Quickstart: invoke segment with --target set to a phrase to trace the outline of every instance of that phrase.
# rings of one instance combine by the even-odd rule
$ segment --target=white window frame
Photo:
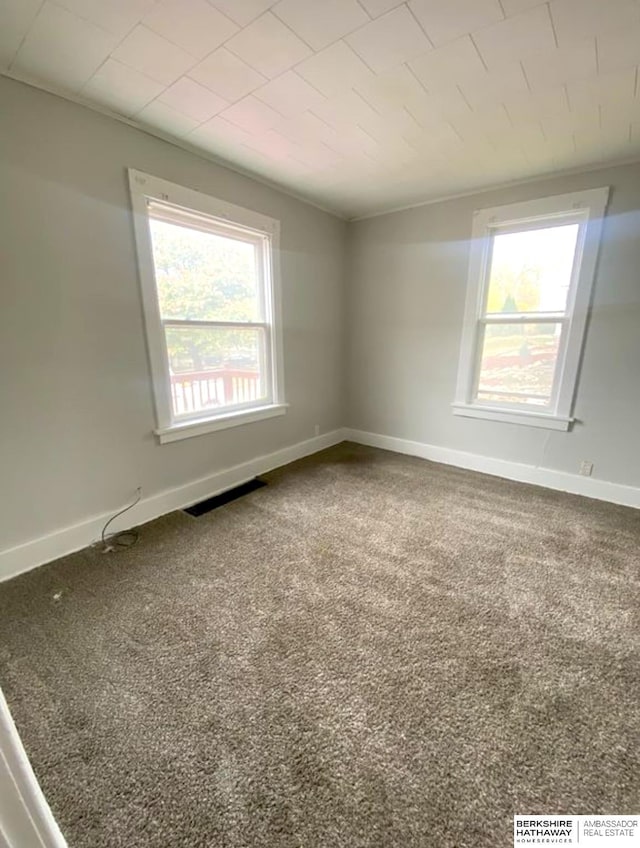
[[[155,432],[161,444],[282,415],[286,412],[283,387],[284,383],[279,256],[280,222],[275,219],[134,169],[128,169],[146,334],[153,388],[157,426]],[[173,411],[168,353],[165,332],[165,325],[179,325],[186,322],[162,320],[156,283],[148,207],[150,200],[162,204],[167,208],[167,221],[171,216],[171,207],[175,207],[176,219],[192,215],[197,227],[198,217],[206,230],[228,235],[235,225],[241,238],[260,246],[263,258],[261,295],[264,299],[264,314],[262,322],[240,323],[236,326],[263,326],[266,340],[265,372],[268,400],[221,407],[216,413],[210,410],[177,417]],[[189,321],[187,325],[220,326],[226,322],[217,321]]]
[[[456,391],[453,412],[457,415],[559,430],[568,430],[573,423],[572,412],[603,223],[610,188],[604,187],[474,211],[467,292]],[[513,232],[576,222],[579,226],[566,310],[562,313],[519,313],[517,318],[509,316],[509,322],[534,322],[556,320],[563,323],[550,403],[539,410],[519,404],[493,402],[489,404],[476,399],[485,311],[488,289],[493,236],[498,233]]]

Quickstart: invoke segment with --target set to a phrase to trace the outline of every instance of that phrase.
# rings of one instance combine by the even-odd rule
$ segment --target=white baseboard
[[[344,428],[304,441],[169,490],[145,498],[129,513],[125,513],[111,529],[124,530],[225,491],[268,471],[346,440],[497,476],[637,508],[640,508],[640,488],[633,487],[545,468],[493,458],[458,450],[348,428]],[[0,582],[50,561],[88,546],[97,540],[105,523],[117,510],[117,506],[112,510],[15,547],[0,552]]]
[[[546,468],[489,457],[467,452],[348,428],[344,428],[344,439],[361,444],[419,457],[433,461],[522,482],[528,483],[640,509],[640,488],[638,488]]]
[[[143,499],[112,526],[109,530],[125,530],[157,518],[174,510],[183,508],[206,498],[211,497],[250,480],[256,476],[341,442],[345,438],[343,430],[339,429],[251,460],[181,486],[164,491]],[[0,581],[8,579],[43,564],[88,546],[98,539],[106,522],[117,510],[117,506],[111,510],[55,532],[20,545],[0,552]]]

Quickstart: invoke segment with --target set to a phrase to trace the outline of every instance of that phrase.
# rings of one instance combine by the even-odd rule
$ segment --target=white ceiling
[[[640,0],[339,0],[11,0],[0,0],[0,70],[7,74],[110,110],[275,182],[345,216],[352,217],[492,185],[605,162],[640,158],[640,98],[637,67],[640,60]]]

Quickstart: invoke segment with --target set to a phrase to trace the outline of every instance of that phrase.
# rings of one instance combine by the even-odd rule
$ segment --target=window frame
[[[143,310],[156,420],[155,433],[162,444],[285,414],[287,407],[284,398],[284,378],[279,261],[280,224],[278,220],[203,193],[133,169],[128,169]],[[194,228],[229,237],[235,230],[242,239],[259,247],[262,260],[260,264],[259,296],[263,313],[259,321],[251,322],[163,319],[157,290],[151,233],[149,202],[163,206],[167,212],[165,220],[171,222],[173,208],[175,222],[184,226],[189,217],[193,218]],[[169,326],[221,326],[262,327],[264,335],[266,399],[224,406],[217,412],[206,410],[183,415],[174,413],[171,392],[170,370],[165,328]]]
[[[609,186],[478,210],[474,212],[469,261],[467,291],[453,414],[457,415],[559,430],[568,430],[573,423],[572,413],[603,224],[609,195]],[[567,303],[563,313],[519,313],[502,318],[497,315],[487,316],[485,306],[487,300],[493,243],[495,234],[516,232],[572,223],[579,225]],[[550,403],[544,407],[527,407],[523,404],[478,401],[477,394],[484,326],[501,323],[561,323],[562,327]]]

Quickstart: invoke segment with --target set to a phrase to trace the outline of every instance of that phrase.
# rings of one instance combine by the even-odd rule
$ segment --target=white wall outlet
[[[591,476],[594,466],[593,462],[588,461],[584,460],[580,462],[579,474],[583,476]]]
[[[314,427],[314,433],[316,437],[320,435],[320,426],[319,424],[315,424]]]

